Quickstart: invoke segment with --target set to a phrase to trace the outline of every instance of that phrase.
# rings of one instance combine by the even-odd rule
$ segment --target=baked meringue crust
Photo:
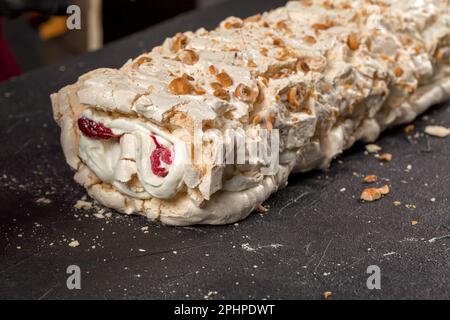
[[[365,1],[327,1],[304,0],[290,2],[284,7],[243,20],[235,17],[226,18],[214,31],[201,30],[177,34],[149,52],[129,61],[120,69],[98,69],[81,76],[76,84],[67,86],[51,96],[55,119],[61,128],[61,144],[68,164],[76,171],[75,180],[86,188],[90,196],[106,206],[127,214],[141,214],[169,225],[228,224],[245,218],[273,193],[286,185],[289,174],[327,167],[334,158],[357,141],[372,142],[388,127],[410,122],[430,107],[450,98],[450,7],[448,1],[440,0],[395,1],[391,0]],[[261,129],[278,130],[280,139],[278,166],[272,174],[264,174],[264,160],[251,165],[195,162],[180,130],[193,140],[195,131],[224,133],[229,128],[242,130],[248,136]],[[113,141],[102,141],[85,137],[77,125],[79,117],[86,117],[108,125],[118,138]],[[173,159],[161,161],[160,176],[155,175],[146,161],[159,144],[173,153]],[[214,151],[214,142],[208,142],[205,153]]]

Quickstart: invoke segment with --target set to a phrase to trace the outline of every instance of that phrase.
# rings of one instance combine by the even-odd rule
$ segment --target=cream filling
[[[140,199],[149,199],[153,197],[160,199],[169,199],[175,196],[183,185],[184,171],[184,167],[188,159],[188,153],[185,143],[155,126],[135,119],[122,118],[116,119],[112,119],[87,109],[82,115],[94,121],[101,123],[107,127],[112,129],[114,134],[118,135],[122,135],[126,134],[131,135],[135,138],[134,150],[134,160],[136,164],[137,175],[145,191],[140,192],[134,191],[125,183],[117,179],[115,173],[117,167],[120,160],[121,150],[121,145],[117,141],[107,140],[97,140],[89,138],[81,134],[80,139],[79,155],[83,162],[103,181],[111,184],[123,193],[132,197]],[[173,154],[173,160],[172,164],[163,166],[168,172],[167,176],[161,177],[154,174],[151,169],[150,157],[152,152],[156,146],[150,134],[154,134],[159,143],[165,147],[170,148]]]

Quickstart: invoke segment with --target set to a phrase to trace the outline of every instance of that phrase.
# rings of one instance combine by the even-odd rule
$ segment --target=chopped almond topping
[[[243,84],[239,84],[236,88],[234,94],[235,97],[244,102],[251,102],[255,99],[255,95],[256,96],[251,88]]]
[[[289,50],[287,48],[283,48],[282,52],[277,56],[277,60],[284,61],[285,61],[289,58],[290,54]]]
[[[261,119],[262,118],[258,115],[255,115],[252,119],[251,123],[254,125],[256,125],[260,123]]]
[[[307,36],[304,36],[304,41],[310,44],[315,44],[317,42],[315,38],[315,37],[309,35],[305,35]]]
[[[284,41],[280,38],[279,37],[275,37],[273,40],[273,45],[281,47],[286,45],[285,44]]]
[[[368,50],[371,51],[372,51],[372,42],[370,38],[368,38],[365,43]]]
[[[399,67],[396,67],[394,71],[395,76],[397,77],[401,77],[404,73],[403,69]]]
[[[364,180],[365,183],[373,183],[377,181],[378,179],[379,178],[375,175],[369,175],[365,177]]]
[[[352,50],[358,50],[360,45],[359,42],[358,37],[356,33],[352,32],[348,37],[347,43],[348,47]]]
[[[212,82],[214,83],[210,83],[211,88],[215,91],[218,90],[223,89],[223,87],[220,83],[216,82]]]
[[[287,26],[286,20],[282,20],[276,23],[276,25],[277,29],[285,31],[288,31],[289,29],[288,24]]]
[[[215,89],[214,94],[213,92],[214,96],[220,99],[225,100],[229,100],[230,97],[228,92],[225,90],[221,88],[216,90]]]
[[[298,90],[297,87],[293,87],[289,89],[288,96],[288,101],[291,107],[292,107],[291,109],[295,110],[299,107],[299,103],[297,99]]]
[[[227,88],[234,84],[232,79],[226,72],[222,71],[222,72],[216,75],[217,80],[221,83],[223,87]]]
[[[198,62],[199,58],[199,56],[192,50],[185,50],[181,56],[181,60],[184,64],[189,65],[193,65]]]
[[[175,37],[172,44],[171,51],[176,53],[177,52],[185,46],[187,42],[187,38],[184,34],[180,33],[178,33]]]
[[[334,4],[329,0],[325,0],[322,5],[323,5],[324,8],[329,9],[334,9]]]
[[[133,66],[136,68],[145,63],[147,63],[151,62],[152,59],[149,57],[143,56],[141,57],[135,62]]]
[[[260,14],[256,14],[258,15],[254,15],[249,17],[245,19],[244,18],[244,22],[258,22],[262,19],[262,15]]]
[[[310,68],[306,61],[302,60],[299,60],[296,67],[299,72],[300,70],[304,72],[304,73],[308,73],[310,70]]]
[[[247,64],[248,67],[255,68],[257,67],[256,63],[252,60],[249,60]]]
[[[388,162],[392,160],[392,154],[388,153],[384,153],[379,156],[379,160],[383,161]]]
[[[311,26],[314,30],[318,31],[319,30],[326,30],[332,27],[334,25],[331,23],[326,23],[328,24],[322,23],[315,23]]]
[[[172,80],[168,87],[168,91],[173,94],[178,95],[185,95],[192,94],[194,91],[194,87],[189,81],[186,77],[182,77]]]
[[[267,57],[268,55],[268,49],[264,47],[263,46],[260,50],[260,52],[262,55]]]
[[[231,21],[227,21],[224,26],[225,26],[226,29],[231,29],[242,28],[243,26],[243,22],[242,20],[238,18],[235,18]]]
[[[272,132],[273,128],[273,117],[271,116],[267,116],[266,119],[266,127],[269,132]]]
[[[215,66],[211,65],[210,67],[209,65],[209,71],[212,75],[216,75],[217,74],[217,70]]]

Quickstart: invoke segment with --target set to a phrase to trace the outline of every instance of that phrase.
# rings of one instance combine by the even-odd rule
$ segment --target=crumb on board
[[[375,175],[368,175],[364,177],[364,182],[367,183],[373,183],[377,181],[378,179],[379,178]]]
[[[71,241],[68,245],[70,247],[75,248],[79,246],[80,246],[80,245],[79,241],[75,240]]]
[[[410,124],[406,126],[405,126],[403,130],[404,130],[405,133],[409,135],[413,133],[415,129],[415,125],[414,124]]]
[[[367,152],[372,153],[376,153],[382,150],[383,149],[379,146],[375,144],[369,144],[365,146],[365,147],[367,151]]]
[[[425,133],[431,136],[437,137],[444,138],[450,135],[450,129],[442,126],[434,125],[430,125],[425,128]]]
[[[387,185],[382,186],[384,187],[376,188],[367,188],[362,191],[360,198],[363,200],[367,202],[372,202],[381,199],[383,195],[385,195],[389,194],[390,190],[389,186]]]
[[[323,294],[324,298],[327,299],[328,299],[332,297],[332,292],[330,291],[325,291]]]
[[[397,201],[399,200],[393,202],[394,206],[400,206],[401,205],[401,201]]]
[[[380,161],[388,162],[391,161],[393,156],[391,155],[393,154],[388,153],[384,153],[380,155],[379,158]]]
[[[261,204],[259,205],[255,208],[256,212],[261,213],[266,213],[268,212],[268,208],[264,206]]]
[[[411,226],[412,225],[414,226],[418,224],[418,221],[414,220],[412,220],[411,222]]]
[[[35,202],[38,204],[50,204],[52,201],[49,199],[45,197],[42,197],[38,199]]]
[[[92,203],[84,200],[78,200],[73,207],[76,209],[81,210],[88,210],[92,208]]]

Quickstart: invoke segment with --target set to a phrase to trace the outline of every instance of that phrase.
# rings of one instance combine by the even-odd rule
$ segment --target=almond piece
[[[378,188],[366,188],[368,189],[364,189],[360,197],[361,199],[365,201],[370,202],[377,201],[375,200],[381,199],[382,195]]]
[[[404,73],[403,69],[399,67],[396,67],[394,71],[395,76],[397,77],[401,77]]]
[[[317,42],[315,38],[315,37],[309,35],[305,35],[307,36],[304,36],[304,41],[310,44],[315,44]]]
[[[153,60],[149,57],[143,56],[139,58],[138,59],[138,60],[134,62],[133,67],[136,68],[145,63],[148,63],[152,61]]]
[[[222,72],[216,75],[217,80],[221,83],[224,88],[227,88],[233,85],[233,81],[229,75],[226,72],[222,71]]]
[[[384,153],[379,156],[379,160],[382,161],[388,162],[392,160],[392,154],[388,153]]]
[[[235,97],[244,102],[253,102],[256,97],[256,95],[251,88],[243,84],[239,84],[236,88],[234,94]]]
[[[306,61],[303,60],[299,60],[297,63],[296,68],[298,71],[303,71],[304,73],[308,73],[310,70],[310,68]]]
[[[173,94],[178,95],[185,95],[192,94],[194,91],[194,87],[189,81],[186,77],[182,77],[172,80],[171,82],[168,86],[168,91]]]
[[[216,90],[215,89],[214,94],[213,92],[214,96],[220,99],[228,101],[230,98],[229,93],[225,90],[221,88]]]
[[[256,63],[252,60],[249,60],[247,64],[248,67],[255,68],[257,67]]]
[[[358,37],[356,33],[352,32],[348,37],[347,43],[348,47],[352,50],[356,50],[359,49],[360,44],[359,43]]]
[[[369,175],[365,177],[364,180],[365,183],[373,183],[377,181],[378,179],[379,178],[375,175]]]
[[[199,58],[199,56],[192,50],[184,50],[184,51],[180,57],[182,62],[187,65],[193,65],[198,62]]]
[[[298,90],[297,87],[293,87],[289,89],[288,96],[288,101],[291,107],[292,107],[291,109],[295,110],[299,107],[299,103],[297,99]]]
[[[174,40],[173,41],[171,49],[171,51],[176,53],[177,52],[183,48],[185,46],[187,42],[187,38],[184,34],[180,33],[177,33]]]
[[[217,74],[217,70],[215,66],[211,65],[210,67],[209,65],[209,71],[212,75],[216,75]]]

